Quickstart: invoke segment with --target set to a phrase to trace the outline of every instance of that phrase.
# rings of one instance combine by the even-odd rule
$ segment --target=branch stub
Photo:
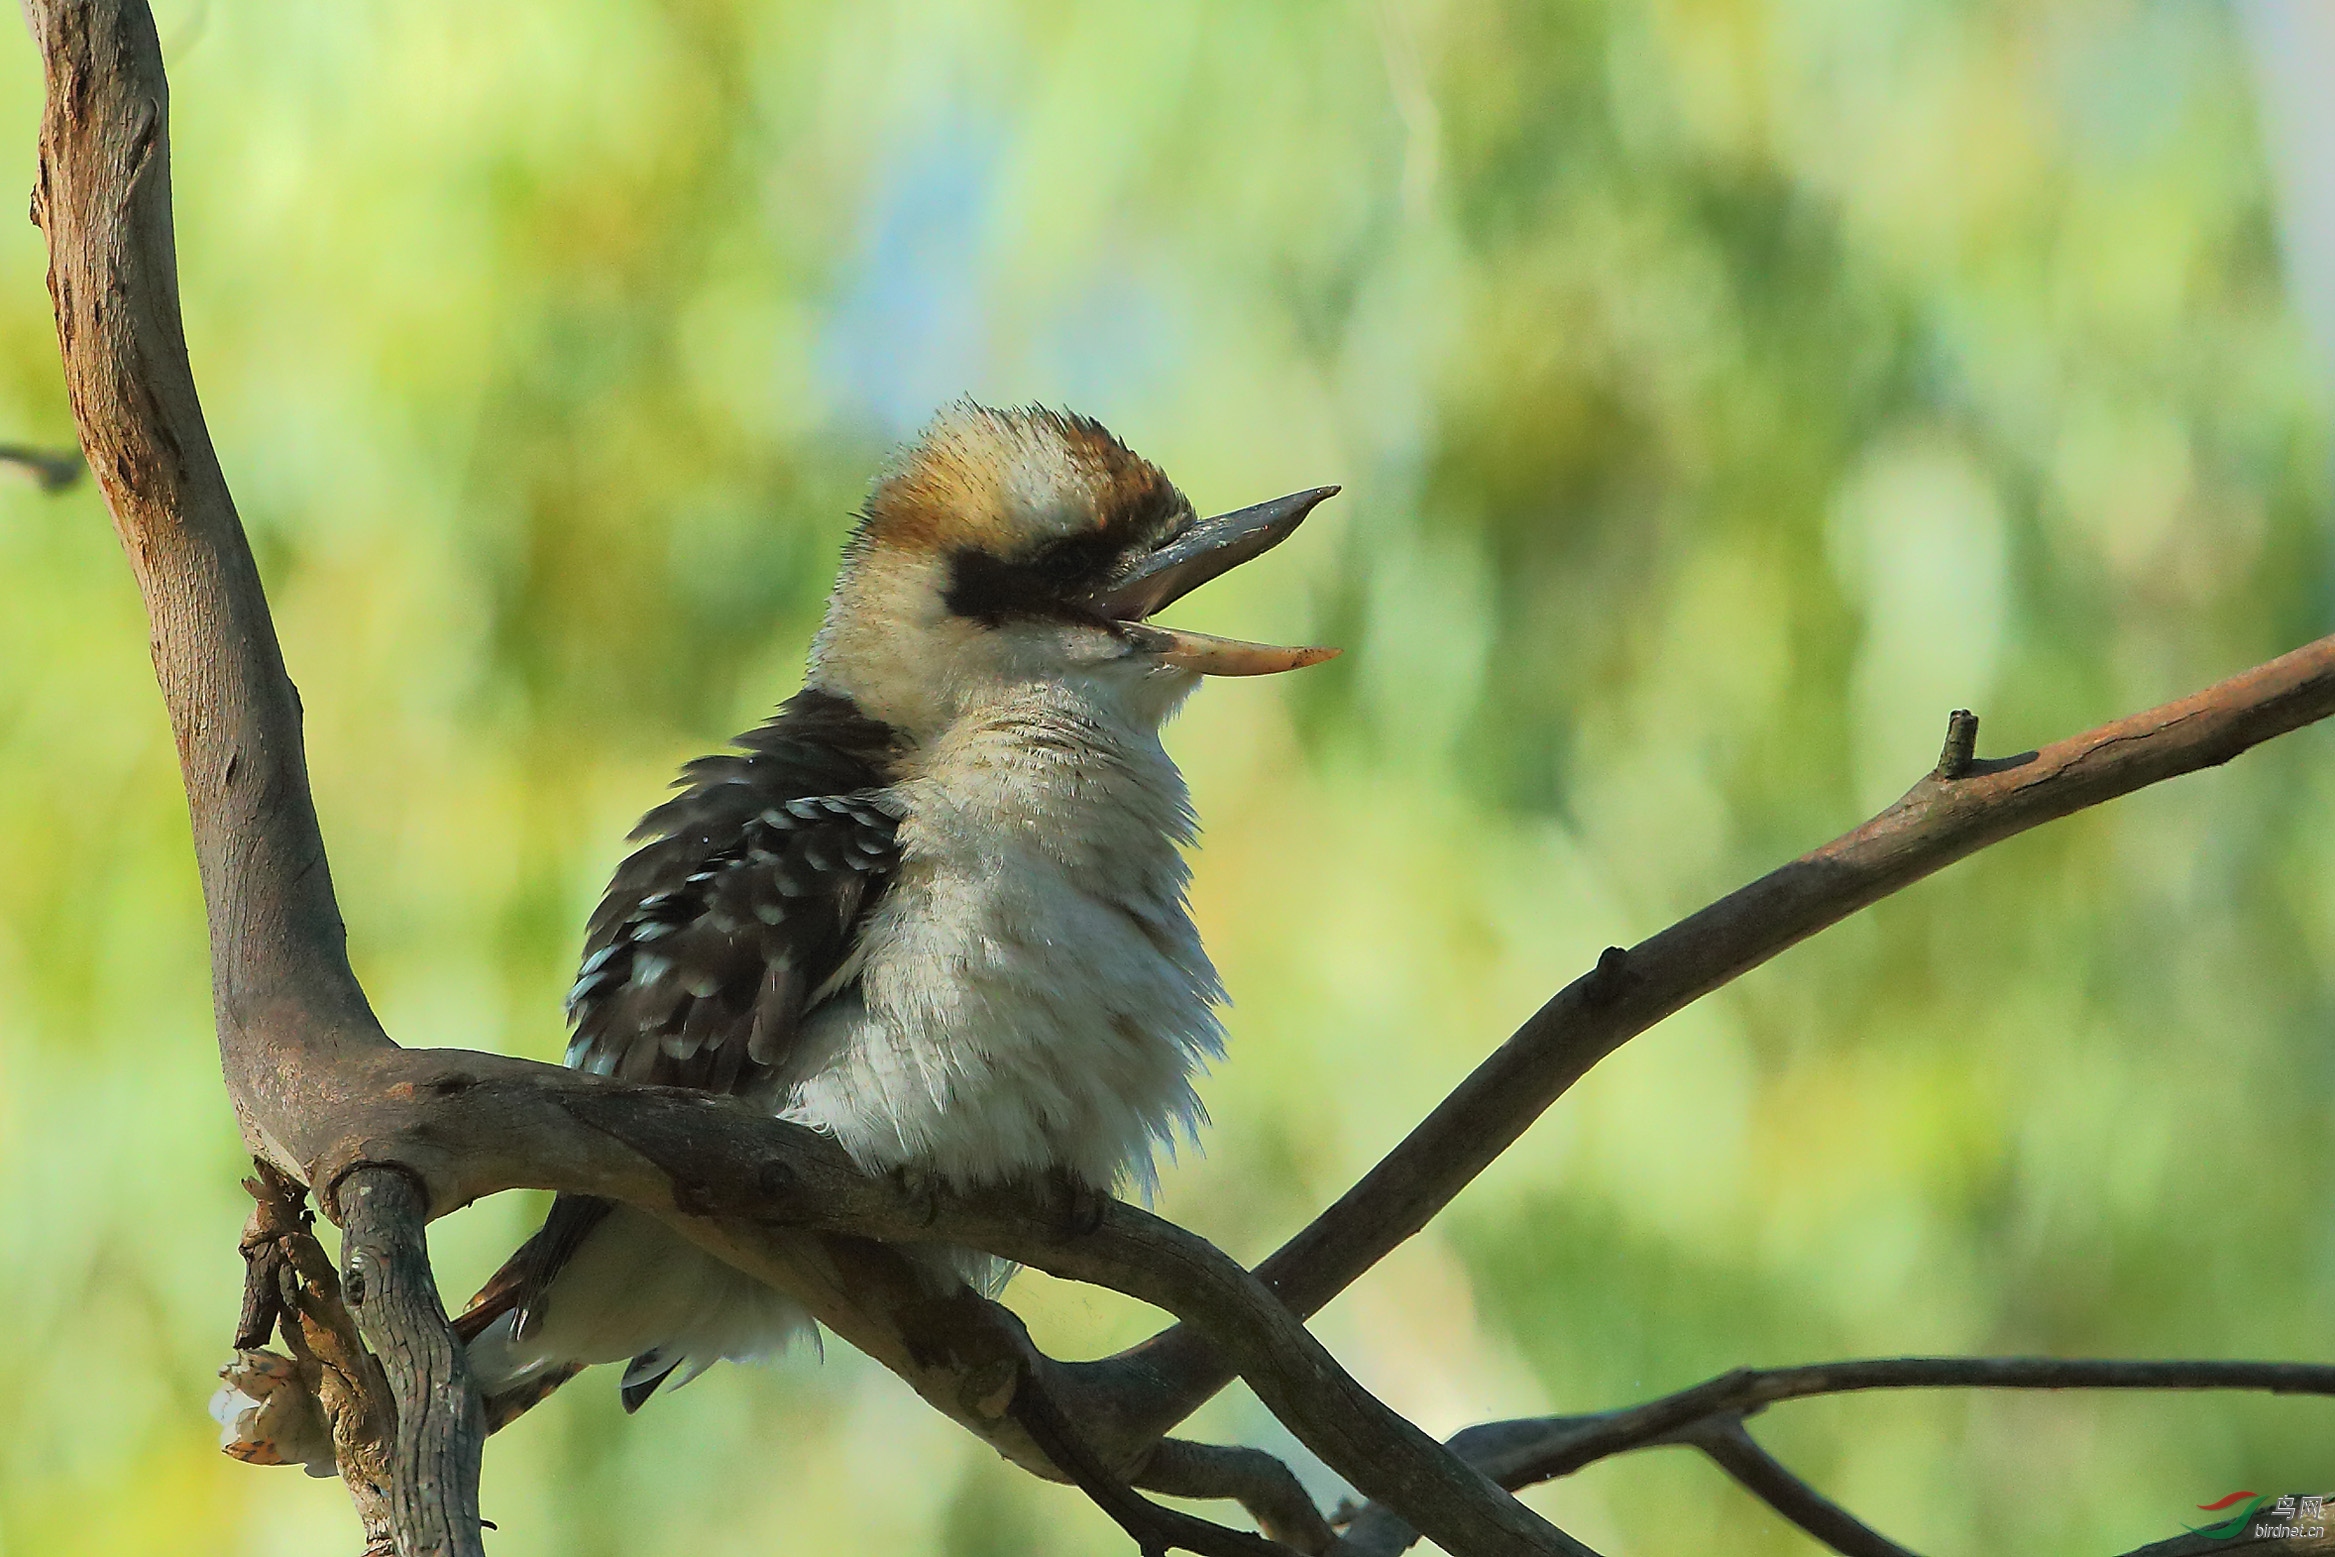
[[[1947,735],[1935,772],[1935,778],[1948,781],[1964,777],[1975,764],[1975,747],[1978,731],[1978,717],[1969,709],[1957,709],[1950,713]]]

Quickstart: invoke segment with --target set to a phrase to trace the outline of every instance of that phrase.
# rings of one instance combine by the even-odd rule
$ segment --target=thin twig
[[[254,1180],[245,1183],[255,1196],[256,1204],[239,1250],[246,1260],[245,1288],[233,1345],[239,1352],[267,1347],[284,1308],[281,1282],[287,1261],[281,1242],[283,1234],[271,1224],[268,1192]]]
[[[1975,750],[1978,733],[1978,719],[1972,711],[1958,708],[1949,715],[1948,731],[1933,777],[1940,781],[1950,781],[1967,776],[1976,760]]]
[[[1142,1557],[1163,1557],[1176,1549],[1207,1557],[1299,1557],[1293,1549],[1261,1535],[1234,1530],[1145,1499],[1103,1466],[1050,1396],[1036,1371],[1025,1365],[1009,1409],[1014,1418],[1058,1467],[1134,1540]]]
[[[1284,1462],[1263,1450],[1247,1447],[1212,1445],[1171,1438],[1160,1441],[1133,1482],[1136,1487],[1173,1496],[1235,1500],[1254,1518],[1265,1535],[1309,1557],[1325,1557],[1336,1548],[1337,1535],[1310,1496]]]
[[[1910,1357],[1833,1362],[1775,1369],[1738,1369],[1648,1403],[1587,1417],[1552,1418],[1542,1440],[1509,1449],[1515,1480],[1499,1477],[1510,1486],[1567,1475],[1601,1458],[1677,1437],[1699,1422],[1734,1415],[1749,1415],[1783,1400],[1883,1389],[1963,1387],[2033,1390],[2191,1390],[2224,1389],[2335,1396],[2335,1365],[2238,1361],[1927,1357]]]
[[[0,463],[18,466],[31,474],[44,493],[57,493],[75,485],[86,469],[86,463],[78,450],[49,450],[21,444],[0,443]]]
[[[1739,1417],[1726,1417],[1704,1425],[1688,1439],[1749,1492],[1799,1528],[1843,1557],[1918,1557],[1914,1553],[1870,1528],[1797,1477],[1753,1440]]]

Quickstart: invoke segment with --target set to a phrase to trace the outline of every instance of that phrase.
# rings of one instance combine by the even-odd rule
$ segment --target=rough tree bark
[[[1440,1446],[1355,1384],[1301,1322],[1428,1221],[1600,1058],[1639,1032],[1816,931],[2005,836],[2235,754],[2335,711],[2335,639],[2323,640],[2185,700],[2017,758],[1977,762],[1974,721],[1957,714],[1940,768],[1879,817],[1627,951],[1617,948],[1551,1000],[1371,1173],[1253,1274],[1185,1229],[1114,1202],[1091,1234],[1066,1237],[1048,1211],[1005,1192],[925,1201],[856,1174],[830,1141],[725,1100],[625,1084],[489,1054],[399,1048],[382,1029],[353,974],[304,768],[300,716],[253,560],[201,416],[179,319],[170,205],[167,91],[152,22],[141,0],[34,0],[31,11],[49,82],[32,214],[50,240],[50,288],[75,420],[146,604],[158,681],[177,742],[209,924],[222,1069],[244,1138],[261,1167],[239,1348],[259,1347],[276,1323],[330,1417],[338,1459],[377,1550],[387,1537],[406,1555],[478,1553],[477,1477],[484,1428],[426,1262],[427,1219],[516,1186],[600,1194],[649,1209],[724,1258],[799,1295],[819,1319],[1023,1467],[1080,1485],[1150,1550],[1398,1552],[1422,1530],[1455,1554],[1586,1552],[1507,1491],[1634,1447],[1686,1442],[1837,1552],[1903,1551],[1805,1487],[1752,1443],[1742,1421],[1772,1401],[1845,1389],[1909,1386],[2270,1388],[2335,1395],[2335,1369],[2273,1364],[2132,1364],[1917,1358],[1738,1375],[1625,1411],[1477,1427]],[[884,1241],[940,1238],[1144,1298],[1180,1322],[1118,1358],[1065,1364],[1039,1354],[1010,1312],[968,1293],[937,1302],[919,1289]],[[1272,1457],[1162,1436],[1233,1377],[1244,1377],[1293,1433],[1376,1502],[1337,1533]],[[1143,1500],[1133,1488],[1239,1500],[1273,1540],[1245,1535]],[[300,1185],[343,1227],[347,1270],[337,1282],[297,1217]]]

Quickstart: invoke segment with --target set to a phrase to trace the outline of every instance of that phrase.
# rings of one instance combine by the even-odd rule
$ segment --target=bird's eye
[[[1068,589],[1091,584],[1099,579],[1112,561],[1113,547],[1100,537],[1073,537],[1052,544],[1036,559],[1035,567],[1047,583],[1061,589]]]
[[[1117,549],[1106,536],[1080,536],[1061,539],[1019,559],[1008,561],[971,548],[955,554],[944,600],[952,611],[993,626],[1011,617],[1081,617],[1085,612],[1080,600],[1103,583],[1117,559]]]

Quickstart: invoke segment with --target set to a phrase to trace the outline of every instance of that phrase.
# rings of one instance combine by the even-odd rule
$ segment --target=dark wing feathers
[[[647,815],[633,836],[646,840],[619,868],[589,927],[585,960],[568,1004],[575,1031],[569,1064],[633,1080],[727,1092],[783,1069],[808,1000],[846,963],[865,911],[880,897],[896,866],[898,816],[885,792],[891,732],[838,699],[803,693],[767,724],[739,739],[740,752],[698,759],[684,770],[682,791]]]
[[[895,732],[842,698],[808,690],[789,700],[770,721],[737,739],[735,752],[697,759],[682,770],[679,793],[648,813],[631,835],[643,845],[621,864],[588,926],[584,960],[569,999],[569,1065],[649,1083],[733,1092],[784,1072],[811,998],[846,965],[867,913],[887,889],[898,860],[898,813],[886,793],[896,750]],[[455,1326],[468,1341],[507,1311],[522,1335],[540,1319],[553,1278],[610,1209],[606,1201],[565,1195],[556,1198],[547,1225],[506,1263]],[[575,1371],[571,1367],[511,1395],[496,1423],[516,1415]],[[663,1382],[663,1373],[626,1386],[628,1410]]]

